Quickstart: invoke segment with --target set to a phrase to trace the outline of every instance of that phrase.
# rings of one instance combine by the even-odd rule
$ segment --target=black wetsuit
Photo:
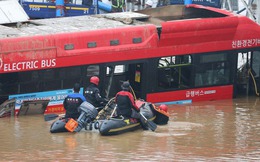
[[[132,114],[133,114],[132,112],[132,108],[137,112],[139,112],[139,110],[134,101],[133,95],[128,91],[123,91],[125,90],[121,91],[116,94],[115,101],[117,105],[117,115],[119,116],[121,115],[125,117],[133,117]]]
[[[102,98],[100,94],[100,90],[98,88],[95,84],[91,83],[86,89],[85,92],[85,96],[86,100],[90,103],[95,107],[99,107],[104,105],[105,101],[106,102],[104,98]]]
[[[65,118],[71,118],[76,119],[78,118],[80,114],[78,110],[78,107],[85,101],[86,101],[85,97],[81,94],[77,93],[72,93],[74,94],[69,94],[65,99],[63,103],[64,107],[66,111]]]

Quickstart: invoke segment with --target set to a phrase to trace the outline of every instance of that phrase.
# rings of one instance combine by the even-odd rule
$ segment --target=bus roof
[[[171,6],[160,7],[153,9],[148,9],[135,12],[126,12],[105,14],[85,16],[66,17],[60,18],[42,19],[34,20],[30,20],[24,23],[12,24],[0,25],[0,38],[11,37],[31,36],[38,35],[45,35],[59,33],[86,31],[101,29],[105,29],[122,27],[131,26],[138,26],[146,24],[152,24],[161,27],[161,22],[176,20],[192,19],[201,18],[224,17],[229,15],[233,15],[232,13],[222,10],[216,8],[200,6],[201,5],[192,5],[188,6],[180,5],[169,5]]]

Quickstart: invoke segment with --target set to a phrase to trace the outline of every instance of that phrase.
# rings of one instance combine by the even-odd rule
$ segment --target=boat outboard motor
[[[78,132],[88,124],[86,123],[89,123],[94,120],[97,116],[98,115],[98,111],[96,109],[93,105],[86,101],[84,101],[79,107],[79,109],[78,107],[80,113],[81,113],[77,121],[78,123],[78,127],[73,131]]]

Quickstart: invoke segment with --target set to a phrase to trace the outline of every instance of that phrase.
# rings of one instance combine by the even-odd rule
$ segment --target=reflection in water
[[[41,115],[33,116],[23,116],[16,118],[0,118],[1,135],[0,142],[0,150],[1,160],[6,161],[27,161],[31,160],[50,161],[134,161],[229,161],[254,161],[260,159],[260,115],[259,98],[239,98],[231,100],[200,102],[186,105],[172,105],[169,107],[171,116],[168,125],[158,126],[156,132],[139,130],[115,136],[100,136],[98,132],[83,131],[79,133],[62,133],[52,134],[48,132],[52,121],[46,123]]]

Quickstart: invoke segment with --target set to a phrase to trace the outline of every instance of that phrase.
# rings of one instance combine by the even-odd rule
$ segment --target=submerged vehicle
[[[14,99],[10,99],[12,100],[7,100],[3,103],[0,105],[0,118],[9,116],[13,116],[14,114],[15,106],[15,102],[16,100]]]
[[[13,98],[11,99],[6,101],[0,105],[0,118],[5,117],[21,116],[39,114],[44,114],[45,111],[49,102],[49,100],[45,100],[27,101],[29,100],[20,102],[21,101],[15,98]]]
[[[0,25],[0,82],[1,102],[13,95],[20,95],[19,100],[29,96],[28,100],[34,100],[42,97],[41,94],[46,93],[48,94],[43,97],[51,99],[45,113],[64,113],[62,102],[66,95],[62,90],[70,89],[75,82],[80,82],[83,94],[90,77],[94,75],[100,77],[100,95],[111,99],[120,89],[120,80],[127,80],[135,90],[137,98],[156,104],[179,104],[214,100],[231,99],[239,95],[254,94],[255,90],[259,92],[260,72],[260,26],[245,16],[235,14],[222,9],[192,4],[187,6],[183,5],[170,5],[162,7],[145,9],[137,12],[127,12],[103,14],[84,16],[66,17],[51,19],[32,20],[20,24],[19,28],[13,25]],[[238,77],[238,59],[241,55],[251,57],[247,61],[248,68],[255,72],[253,76],[256,86],[250,86],[251,78],[245,75],[245,82],[241,83]],[[240,86],[246,87],[246,91],[239,91]],[[47,93],[51,91],[59,93]]]

